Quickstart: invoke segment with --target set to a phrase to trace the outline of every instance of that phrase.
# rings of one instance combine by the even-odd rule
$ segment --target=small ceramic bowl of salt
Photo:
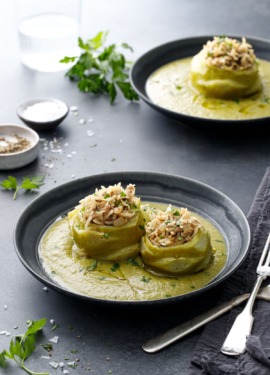
[[[36,99],[27,101],[23,103],[18,107],[17,112],[18,117],[27,125],[33,129],[37,131],[47,131],[53,129],[61,123],[65,118],[69,112],[69,108],[66,103],[60,100],[53,98],[44,98],[42,99]]]

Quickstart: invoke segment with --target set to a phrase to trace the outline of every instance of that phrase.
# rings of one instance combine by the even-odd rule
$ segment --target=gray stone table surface
[[[64,151],[61,155],[42,148],[38,159],[27,167],[13,171],[1,171],[0,176],[1,181],[10,174],[18,178],[23,176],[41,174],[45,176],[45,183],[38,193],[20,194],[15,202],[12,198],[12,194],[0,188],[0,331],[9,331],[12,335],[25,330],[27,320],[45,317],[60,324],[56,331],[50,331],[50,322],[46,327],[39,342],[45,342],[54,335],[60,336],[54,347],[52,359],[57,362],[78,359],[76,369],[68,368],[70,374],[161,375],[187,374],[191,355],[200,331],[193,334],[158,354],[150,355],[143,352],[140,346],[144,341],[205,310],[215,303],[215,294],[207,295],[201,300],[185,305],[175,305],[153,310],[139,309],[110,309],[73,299],[50,290],[46,293],[43,289],[43,285],[27,272],[18,259],[13,247],[13,231],[19,216],[28,204],[40,194],[75,178],[107,172],[124,171],[150,171],[174,174],[189,177],[210,185],[228,195],[247,214],[258,186],[270,161],[270,146],[269,135],[265,130],[236,134],[232,129],[225,134],[220,134],[198,130],[168,118],[156,112],[142,101],[138,104],[129,104],[119,97],[114,105],[110,106],[107,97],[94,98],[90,95],[81,93],[62,73],[40,73],[29,70],[21,64],[19,57],[13,1],[1,1],[0,16],[0,123],[21,123],[16,115],[16,107],[24,100],[41,97],[55,97],[79,108],[79,114],[76,118],[70,114],[55,131],[39,135],[46,140],[59,142]],[[269,24],[270,0],[236,0],[111,0],[91,1],[84,0],[82,7],[82,23],[81,36],[88,39],[101,30],[109,30],[109,42],[128,42],[134,49],[134,60],[149,49],[172,40],[192,36],[234,34],[269,39]],[[52,374],[62,374],[61,369],[50,368],[48,359],[40,358],[48,353],[39,344],[35,353],[27,362],[30,368],[36,371],[48,371]],[[0,369],[1,374],[23,374],[21,370],[10,364],[6,370]],[[0,335],[0,351],[8,346],[10,336]],[[80,125],[80,119],[93,120]]]

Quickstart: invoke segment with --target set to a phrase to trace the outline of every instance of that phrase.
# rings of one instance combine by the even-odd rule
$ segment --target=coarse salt
[[[91,137],[92,135],[93,137],[94,133],[92,130],[88,130],[87,132],[87,136]]]
[[[49,365],[55,369],[57,369],[59,366],[60,365],[56,362],[52,362],[48,363],[51,364]]]
[[[62,106],[55,102],[45,101],[43,102],[39,102],[29,106],[23,111],[23,116],[27,119],[31,121],[43,122],[48,121],[52,121],[57,119],[63,116],[66,112],[66,108]]]
[[[58,336],[54,336],[54,337],[48,340],[53,343],[58,343],[59,337]]]

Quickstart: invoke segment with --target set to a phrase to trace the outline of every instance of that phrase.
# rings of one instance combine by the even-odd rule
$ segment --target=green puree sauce
[[[262,82],[263,88],[261,92],[246,98],[227,100],[222,99],[208,98],[201,94],[199,94],[190,86],[189,77],[190,64],[192,57],[172,62],[163,66],[154,72],[149,78],[146,85],[146,90],[149,97],[154,103],[162,107],[178,113],[199,117],[212,119],[239,120],[255,119],[270,116],[270,62],[259,59],[259,74]]]
[[[226,247],[224,239],[219,231],[210,222],[194,213],[201,221],[203,226],[209,231],[214,252],[212,262],[204,271],[187,276],[176,277],[169,277],[157,276],[147,271],[144,267],[140,256],[117,263],[101,261],[92,259],[79,258],[74,255],[74,243],[69,230],[68,219],[64,218],[53,223],[43,236],[39,248],[39,254],[45,271],[61,285],[67,289],[76,293],[99,299],[130,301],[140,301],[161,299],[185,294],[200,288],[210,282],[222,269],[226,262]],[[160,208],[162,206],[154,204]]]

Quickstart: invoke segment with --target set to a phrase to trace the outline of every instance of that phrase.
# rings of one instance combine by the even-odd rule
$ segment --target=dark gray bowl
[[[72,181],[48,191],[33,201],[22,213],[15,228],[14,241],[17,255],[27,270],[43,283],[59,292],[86,300],[105,304],[142,306],[163,305],[186,300],[190,298],[194,298],[204,292],[208,291],[221,283],[237,269],[244,259],[248,250],[250,239],[250,230],[246,217],[237,205],[229,198],[220,192],[209,186],[191,179],[173,175],[145,172],[118,172],[91,176]],[[198,290],[180,296],[150,301],[114,301],[97,299],[77,294],[66,289],[55,282],[43,269],[38,254],[38,247],[41,236],[51,223],[62,214],[73,208],[84,197],[94,192],[96,187],[112,185],[119,182],[125,185],[131,183],[136,184],[136,195],[140,196],[143,201],[151,201],[169,203],[178,206],[184,206],[203,216],[213,223],[222,233],[226,241],[228,252],[227,262],[220,274],[207,285]]]
[[[193,56],[199,52],[207,41],[213,39],[213,35],[207,36],[193,37],[174,41],[161,45],[147,52],[138,59],[134,64],[130,73],[130,79],[133,87],[143,101],[156,110],[167,116],[171,117],[184,123],[197,127],[216,129],[234,128],[235,129],[245,127],[262,126],[269,125],[269,117],[247,120],[232,120],[210,119],[188,115],[166,109],[154,103],[148,96],[146,92],[146,83],[150,75],[157,69],[170,62],[180,59]],[[258,58],[270,60],[270,43],[268,40],[258,39],[247,37],[248,42],[252,45]],[[241,39],[241,36],[231,36],[232,38]]]

